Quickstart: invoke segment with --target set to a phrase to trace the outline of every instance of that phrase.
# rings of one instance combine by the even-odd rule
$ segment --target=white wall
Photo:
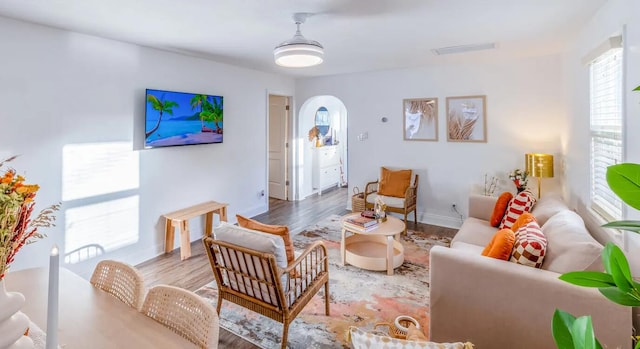
[[[293,95],[294,81],[288,78],[91,36],[0,18],[0,99],[2,103],[0,156],[21,155],[12,165],[30,181],[42,186],[37,198],[37,209],[61,201],[63,205],[58,217],[57,227],[42,232],[48,235],[47,239],[25,247],[18,255],[12,269],[46,265],[49,250],[54,242],[63,248],[70,245],[68,232],[73,231],[76,238],[86,242],[110,241],[114,249],[100,258],[114,258],[135,264],[162,253],[164,234],[162,214],[208,200],[229,202],[229,218],[235,221],[235,212],[252,216],[267,210],[267,199],[257,194],[266,187],[266,111],[268,90]],[[144,139],[145,88],[224,95],[224,143],[140,150]],[[86,157],[68,156],[70,149],[98,150],[114,158],[93,170],[89,164],[95,152],[89,151]],[[92,191],[69,200],[63,200],[63,188],[83,191],[73,183],[102,181],[95,188],[104,189],[102,193]],[[66,266],[85,276],[89,274],[97,261],[93,260]],[[90,168],[76,178],[62,176],[73,166]],[[193,219],[191,240],[201,237],[201,219]],[[124,177],[101,179],[101,174],[108,173],[111,166],[120,166],[112,173],[123,173]],[[109,153],[118,147],[125,152]]]
[[[574,45],[565,57],[565,70],[567,77],[568,102],[570,126],[566,135],[565,151],[567,162],[567,182],[566,191],[573,206],[587,214],[591,214],[586,208],[590,203],[589,182],[590,165],[589,154],[590,141],[589,128],[589,68],[580,61],[585,55],[610,37],[622,33],[625,26],[624,45],[625,55],[624,59],[625,85],[623,89],[625,98],[623,102],[626,110],[624,129],[625,135],[624,145],[625,149],[624,161],[629,162],[640,163],[640,124],[640,93],[631,90],[640,84],[640,19],[637,14],[640,13],[640,2],[632,0],[610,0],[604,5],[581,31]],[[640,240],[636,234],[629,234],[625,240],[620,234],[609,231],[610,236],[601,236],[601,240],[612,240],[626,246],[635,276],[640,274],[640,258],[636,252],[640,247]],[[628,207],[626,217],[630,219],[640,219],[640,212]]]
[[[377,179],[380,166],[404,167],[413,168],[420,176],[418,205],[419,221],[448,226],[458,226],[461,219],[450,209],[453,202],[466,214],[468,194],[483,182],[485,173],[500,176],[503,188],[516,192],[506,175],[511,169],[524,167],[524,153],[529,152],[545,152],[555,154],[558,174],[561,161],[561,135],[566,123],[561,56],[546,56],[504,62],[442,65],[410,69],[373,72],[298,80],[296,84],[296,97],[300,102],[316,95],[333,95],[343,101],[348,111],[349,170],[348,187],[358,186],[362,189],[366,182]],[[455,143],[446,141],[445,96],[487,95],[488,143]],[[439,111],[438,121],[439,142],[403,141],[402,99],[437,96]],[[543,182],[543,190],[559,190],[560,181],[557,177]],[[368,132],[368,140],[357,141],[357,134]],[[383,116],[390,118],[387,123],[380,122]]]

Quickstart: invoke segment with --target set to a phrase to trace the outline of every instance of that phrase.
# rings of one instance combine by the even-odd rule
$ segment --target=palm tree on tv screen
[[[208,95],[198,94],[191,98],[190,102],[193,110],[199,108],[200,110],[199,116],[201,121],[202,127],[202,131],[205,132],[209,131],[205,125],[205,121],[208,117],[208,112],[206,111],[210,108],[210,103],[207,99]]]
[[[167,112],[166,113],[173,116],[173,108],[179,106],[177,102],[171,101],[164,101],[151,94],[147,94],[147,101],[152,104],[152,109],[159,111],[159,117],[155,126],[151,130],[146,132],[146,138],[147,138],[156,131],[159,127],[162,119],[163,113]]]
[[[203,109],[204,109],[201,113],[201,115],[205,121],[213,122],[213,124],[215,127],[215,133],[222,133],[222,128],[217,124],[223,120],[223,110],[222,101],[218,102],[218,99],[210,96],[211,101],[207,100],[203,105]]]

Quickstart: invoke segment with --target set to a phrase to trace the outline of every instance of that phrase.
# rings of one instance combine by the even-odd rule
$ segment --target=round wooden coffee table
[[[405,225],[403,221],[394,217],[388,216],[386,222],[379,223],[376,229],[369,232],[365,232],[350,228],[342,224],[341,253],[343,266],[347,263],[363,269],[378,271],[387,271],[387,275],[393,275],[394,269],[402,265],[404,258],[404,249],[402,245],[398,240],[400,235],[405,229]],[[359,216],[361,213],[356,213],[343,217],[342,221],[350,217]],[[347,237],[347,232],[353,234]]]

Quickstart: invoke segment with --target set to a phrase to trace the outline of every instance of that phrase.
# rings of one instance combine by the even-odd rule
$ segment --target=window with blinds
[[[612,192],[607,183],[606,176],[607,167],[622,162],[622,68],[622,48],[611,48],[595,59],[590,65],[590,123],[591,145],[591,207],[609,221],[622,219],[622,201]]]

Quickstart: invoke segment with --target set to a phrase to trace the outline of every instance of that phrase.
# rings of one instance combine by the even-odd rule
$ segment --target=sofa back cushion
[[[568,208],[561,196],[560,193],[549,193],[539,199],[536,203],[531,212],[535,217],[540,226],[544,226],[547,220],[559,212],[564,210],[568,210]]]
[[[553,272],[562,273],[585,270],[602,270],[600,255],[603,248],[588,232],[581,217],[576,213],[567,209],[559,212],[547,220],[541,229],[548,241],[547,251],[542,268]]]

